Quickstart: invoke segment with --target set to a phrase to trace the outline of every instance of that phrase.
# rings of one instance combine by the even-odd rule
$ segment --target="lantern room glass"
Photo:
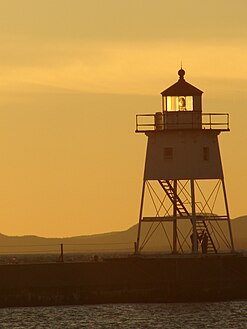
[[[167,96],[166,99],[166,110],[169,111],[193,111],[193,97],[191,96]]]

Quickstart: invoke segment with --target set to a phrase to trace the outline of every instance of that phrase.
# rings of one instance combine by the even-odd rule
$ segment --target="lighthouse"
[[[168,88],[161,92],[162,102],[162,107],[160,111],[149,114],[136,114],[136,133],[144,133],[147,137],[147,148],[141,197],[136,249],[137,254],[145,250],[159,229],[163,234],[164,244],[169,246],[173,254],[181,254],[190,252],[194,254],[215,254],[223,252],[233,252],[234,248],[230,217],[218,138],[221,132],[229,132],[229,115],[225,113],[203,113],[202,108],[202,91],[186,81],[185,72],[182,68],[178,71],[178,81]]]

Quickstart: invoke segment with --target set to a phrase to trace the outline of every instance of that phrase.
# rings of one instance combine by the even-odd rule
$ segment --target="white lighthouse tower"
[[[226,251],[234,252],[234,247],[223,172],[218,139],[218,135],[223,131],[229,131],[229,114],[215,113],[202,113],[202,91],[185,81],[185,71],[181,68],[178,72],[179,80],[174,84],[162,92],[162,111],[151,114],[141,114],[136,116],[136,132],[145,134],[148,139],[140,211],[137,241],[136,246],[136,253],[140,253],[152,239],[159,228],[162,230],[164,238],[171,249],[171,253],[182,253],[186,252],[201,253],[217,253]]]

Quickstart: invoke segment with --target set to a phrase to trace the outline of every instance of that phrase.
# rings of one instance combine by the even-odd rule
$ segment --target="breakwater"
[[[14,264],[0,265],[0,292],[1,296],[0,307],[19,306],[56,305],[104,303],[171,302],[187,302],[247,299],[247,257],[240,255],[221,255],[189,256],[147,257],[130,257],[98,260],[85,262],[28,264]]]

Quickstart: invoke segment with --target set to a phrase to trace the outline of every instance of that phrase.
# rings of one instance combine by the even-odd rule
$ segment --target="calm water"
[[[247,328],[247,301],[239,302],[206,303],[172,304],[118,304],[83,306],[78,306],[23,308],[12,308],[0,309],[0,328],[50,328],[54,329],[59,328],[152,328],[167,328],[171,329],[176,328],[190,329],[197,328],[217,328],[221,329],[236,328],[236,329]]]

